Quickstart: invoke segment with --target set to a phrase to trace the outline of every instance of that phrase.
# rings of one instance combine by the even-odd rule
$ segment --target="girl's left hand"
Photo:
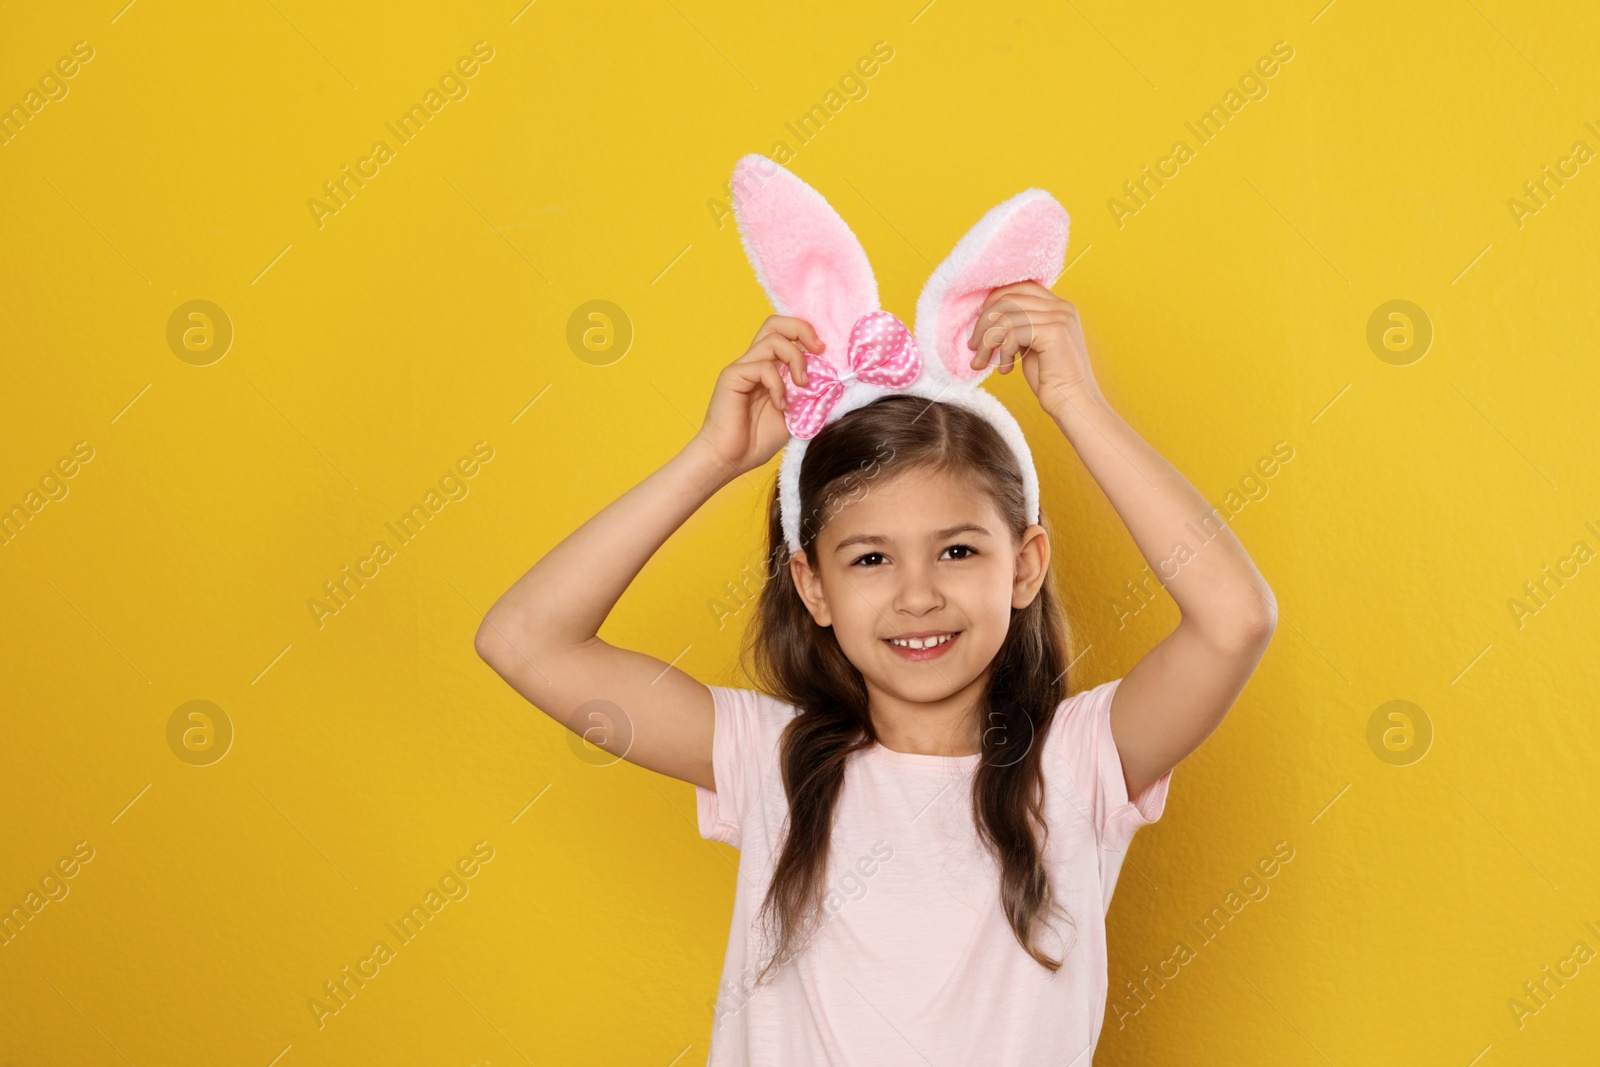
[[[1000,374],[1008,373],[1019,361],[1025,378],[1047,412],[1054,415],[1080,396],[1098,397],[1099,388],[1093,376],[1075,306],[1035,282],[1027,281],[994,289],[980,309],[968,347],[975,350],[971,369],[981,369],[998,357]]]

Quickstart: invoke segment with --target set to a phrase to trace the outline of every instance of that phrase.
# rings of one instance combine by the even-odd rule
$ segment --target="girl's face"
[[[814,542],[812,559],[801,553],[794,556],[793,573],[799,592],[819,626],[832,626],[843,652],[864,676],[872,699],[922,704],[949,700],[986,679],[988,667],[1007,636],[1011,609],[1028,606],[1039,589],[1050,552],[1044,528],[1030,525],[1017,545],[992,498],[946,471],[912,469],[868,485],[864,493],[830,517]]]

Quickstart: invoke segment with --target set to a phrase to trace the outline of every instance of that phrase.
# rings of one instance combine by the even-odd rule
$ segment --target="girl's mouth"
[[[885,643],[893,653],[908,662],[921,662],[935,659],[947,653],[962,633],[958,631],[947,635],[914,640],[907,644],[897,644],[891,639],[885,639]],[[912,648],[909,644],[923,644],[922,648]]]

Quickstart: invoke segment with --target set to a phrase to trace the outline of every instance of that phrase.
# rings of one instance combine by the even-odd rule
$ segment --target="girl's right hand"
[[[719,373],[700,436],[712,448],[723,465],[732,464],[738,475],[766,464],[791,437],[784,416],[786,405],[785,386],[778,367],[786,364],[795,383],[802,387],[810,384],[805,368],[805,352],[821,353],[824,346],[809,323],[797,318],[772,315],[765,320],[746,353]]]

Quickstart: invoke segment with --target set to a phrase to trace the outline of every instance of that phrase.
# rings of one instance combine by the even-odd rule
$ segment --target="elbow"
[[[475,633],[474,648],[479,658],[508,681],[514,675],[521,677],[528,668],[536,675],[540,674],[534,664],[557,655],[572,646],[555,638],[553,628],[544,624],[543,620],[524,611],[512,612],[494,606],[484,617]]]
[[[493,654],[493,644],[492,632],[487,615],[476,630],[474,641],[474,646],[477,656],[486,663],[492,664],[491,658]]]
[[[492,607],[481,622],[475,634],[474,649],[479,658],[492,667],[503,661],[508,653],[515,650],[522,642],[515,636],[516,628],[511,620]]]
[[[1274,595],[1263,585],[1262,596],[1248,607],[1240,612],[1241,647],[1264,650],[1275,632],[1278,619],[1278,606]]]
[[[1215,650],[1226,655],[1251,655],[1259,657],[1265,650],[1275,632],[1278,616],[1277,602],[1269,590],[1264,590],[1262,595],[1241,603],[1211,617],[1209,623],[1198,627]]]

